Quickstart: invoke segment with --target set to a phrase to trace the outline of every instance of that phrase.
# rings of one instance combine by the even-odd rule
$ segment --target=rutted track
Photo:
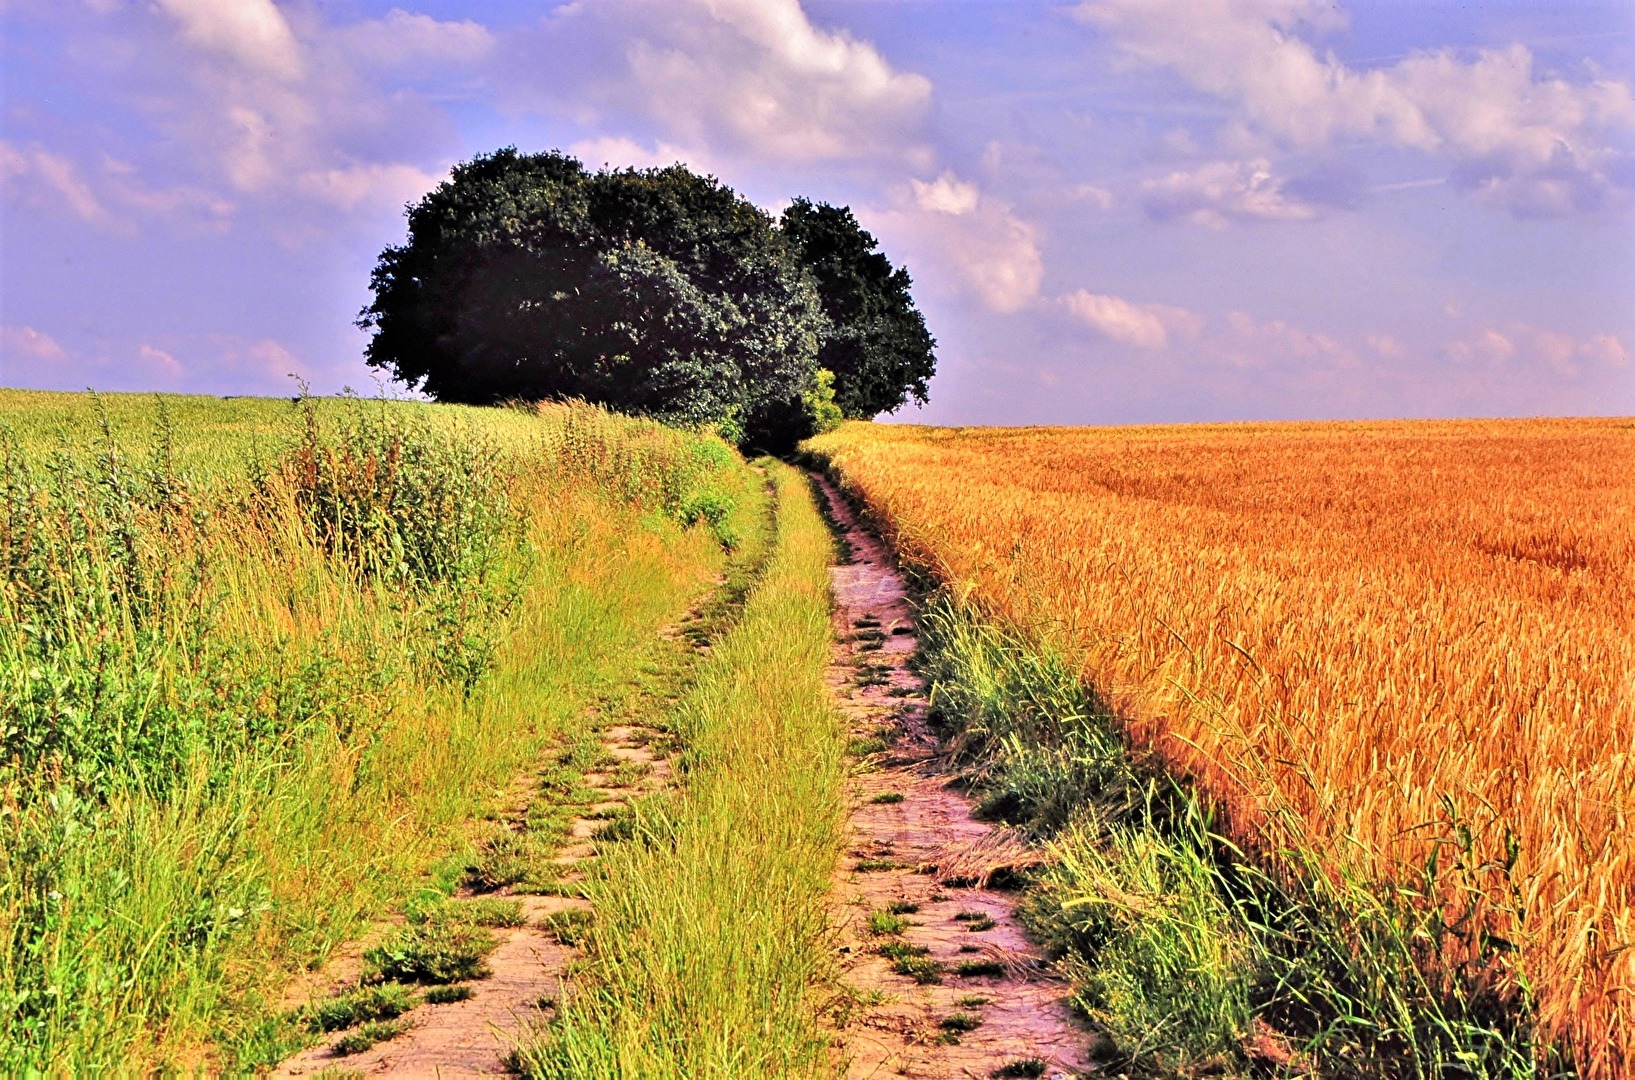
[[[857,991],[859,1004],[843,1020],[845,1074],[852,1078],[898,1075],[925,1077],[988,1076],[1009,1065],[1016,1075],[1071,1076],[1091,1069],[1085,1053],[1093,1036],[1073,1018],[1062,999],[1065,990],[1012,915],[1014,896],[998,886],[1033,858],[1025,846],[1001,827],[973,819],[971,801],[952,789],[937,738],[928,726],[926,688],[909,664],[919,644],[904,582],[885,543],[865,528],[828,479],[816,480],[851,557],[832,568],[837,642],[828,680],[862,750],[873,747],[854,779],[851,830],[837,885],[846,981]],[[897,933],[890,932],[892,914],[902,921]]]
[[[597,800],[572,822],[569,841],[551,862],[562,869],[562,895],[515,895],[509,887],[481,894],[519,900],[526,922],[522,927],[494,930],[500,944],[486,961],[489,974],[468,984],[473,993],[468,1000],[445,1004],[421,1004],[406,1014],[409,1031],[359,1054],[339,1057],[332,1047],[346,1032],[338,1032],[282,1064],[276,1075],[299,1075],[335,1071],[445,1077],[512,1075],[507,1058],[529,1027],[544,1022],[565,988],[566,970],[579,951],[563,944],[541,923],[562,911],[589,907],[572,886],[583,877],[583,864],[596,856],[594,834],[610,814],[635,797],[669,783],[669,762],[656,757],[650,746],[659,733],[650,727],[626,724],[603,729],[599,738],[613,762],[583,775],[583,784],[594,792]],[[331,965],[319,980],[321,990],[340,991],[356,984],[360,966],[355,958]],[[644,778],[620,784],[613,770],[629,763],[644,763],[649,771]],[[517,817],[526,815],[526,797]]]

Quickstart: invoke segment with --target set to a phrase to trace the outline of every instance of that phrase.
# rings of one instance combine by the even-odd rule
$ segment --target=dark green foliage
[[[865,419],[900,408],[911,399],[922,404],[927,400],[928,382],[935,371],[934,341],[910,295],[911,280],[905,268],[894,268],[871,234],[861,228],[849,208],[796,199],[781,217],[781,229],[816,282],[830,327],[819,350],[818,366],[833,373],[834,400],[845,417]]]
[[[557,152],[525,155],[508,148],[458,165],[453,176],[409,210],[409,241],[383,252],[372,276],[374,299],[359,324],[374,331],[367,361],[442,401],[490,403],[506,399],[585,399],[625,411],[691,424],[714,423],[737,438],[756,413],[799,397],[812,383],[824,320],[814,288],[767,215],[720,183],[680,167],[588,173],[578,161]]]
[[[994,1071],[991,1075],[996,1078],[1004,1078],[1008,1080],[1012,1078],[1032,1078],[1043,1077],[1049,1069],[1049,1063],[1040,1058],[1023,1058],[1008,1062]]]

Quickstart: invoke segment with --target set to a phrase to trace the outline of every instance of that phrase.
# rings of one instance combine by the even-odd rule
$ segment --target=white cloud
[[[816,27],[795,0],[582,0],[557,10],[532,42],[515,91],[527,106],[593,120],[610,112],[631,112],[676,143],[750,159],[797,163],[875,157],[924,158],[919,127],[930,101],[931,85],[923,76],[895,71],[874,46],[843,31]]]
[[[1114,194],[1108,189],[1089,184],[1079,184],[1070,190],[1069,196],[1071,200],[1085,203],[1103,211],[1109,211],[1115,206],[1116,200]]]
[[[1579,338],[1567,333],[1519,322],[1507,325],[1502,329],[1486,328],[1471,336],[1445,343],[1441,353],[1457,366],[1482,370],[1500,370],[1521,367],[1546,368],[1562,376],[1575,377],[1587,370],[1618,370],[1628,365],[1628,351],[1618,337],[1605,333]]]
[[[470,64],[487,58],[496,45],[495,37],[485,26],[473,21],[440,21],[422,13],[413,14],[394,8],[385,17],[339,28],[334,34],[351,58],[374,66],[387,67],[410,64],[445,63],[459,65]]]
[[[1316,216],[1314,207],[1288,194],[1281,181],[1272,174],[1270,161],[1263,158],[1244,162],[1210,162],[1191,172],[1176,171],[1165,178],[1144,182],[1142,203],[1149,214],[1161,220],[1180,219],[1210,228],[1223,228],[1232,220],[1303,220]]]
[[[439,183],[444,177],[408,164],[393,163],[389,164],[357,164],[339,168],[310,170],[299,175],[296,180],[297,190],[315,199],[349,211],[364,205],[400,205],[417,199]]]
[[[1195,338],[1202,332],[1203,320],[1194,313],[1184,308],[1158,304],[1132,302],[1115,296],[1096,294],[1080,289],[1061,298],[1060,302],[1073,317],[1117,341],[1147,349],[1159,349],[1168,346],[1172,332],[1184,337]]]
[[[1193,86],[1235,104],[1254,131],[1292,148],[1314,148],[1358,139],[1433,155],[1453,165],[1453,182],[1522,214],[1560,213],[1597,206],[1617,185],[1608,172],[1621,155],[1607,140],[1610,133],[1635,128],[1635,96],[1626,82],[1597,77],[1578,84],[1535,74],[1531,52],[1522,45],[1478,50],[1473,59],[1463,59],[1449,49],[1414,53],[1389,67],[1366,71],[1350,68],[1331,54],[1322,55],[1299,34],[1332,29],[1341,20],[1336,7],[1321,0],[1084,0],[1075,10],[1080,18],[1108,33],[1131,63],[1172,69]]]
[[[1205,352],[1209,358],[1241,368],[1259,368],[1292,365],[1309,368],[1357,368],[1363,364],[1355,350],[1328,334],[1308,331],[1280,319],[1262,322],[1241,311],[1233,311],[1227,317],[1227,332],[1212,340]]]
[[[915,179],[910,181],[916,205],[922,210],[958,216],[975,211],[980,201],[980,190],[976,185],[962,181],[950,171],[946,171],[930,183]]]
[[[963,291],[974,295],[988,309],[1005,315],[1026,308],[1038,294],[1044,271],[1037,226],[1015,214],[1010,204],[984,194],[977,186],[946,171],[931,181],[912,180],[897,193],[897,207],[883,213],[870,215],[869,227],[898,239],[919,265],[929,262],[947,270]]]
[[[572,143],[568,148],[571,154],[592,169],[603,167],[645,169],[682,163],[697,171],[712,172],[706,155],[660,140],[648,146],[626,136],[601,136]]]
[[[147,344],[141,344],[137,352],[137,361],[139,365],[167,380],[173,380],[180,377],[183,373],[182,367],[171,353]]]
[[[16,377],[23,368],[44,364],[56,364],[67,360],[67,354],[60,344],[49,335],[30,326],[0,325],[0,370],[9,378]]]
[[[187,41],[228,57],[236,63],[259,72],[286,79],[298,76],[302,67],[299,47],[288,23],[272,0],[157,0],[158,7],[177,20]]]
[[[19,148],[6,141],[0,141],[0,178],[7,182],[8,195],[22,196],[36,205],[54,205],[63,207],[84,221],[101,224],[110,221],[110,214],[89,186],[74,163],[67,158],[37,146]]]

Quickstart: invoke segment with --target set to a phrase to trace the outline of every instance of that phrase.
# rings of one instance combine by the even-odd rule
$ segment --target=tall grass
[[[715,647],[672,720],[685,746],[677,790],[640,810],[635,838],[603,856],[586,888],[597,913],[586,943],[590,956],[559,1018],[520,1058],[531,1076],[557,1078],[723,1078],[828,1074],[829,1043],[816,1020],[830,972],[825,900],[843,835],[843,735],[822,681],[831,637],[827,571],[833,543],[805,484],[789,467],[770,463],[778,500],[777,529],[764,570],[748,594],[740,621]]]
[[[204,461],[195,431],[172,424],[150,403],[153,431],[128,453],[130,404],[35,396],[5,416],[17,429],[5,442],[0,534],[0,695],[0,1071],[249,1065],[277,1058],[291,1033],[278,1008],[285,979],[427,884],[427,869],[468,845],[466,826],[524,766],[579,733],[598,688],[629,674],[662,624],[677,617],[724,565],[721,537],[681,525],[681,503],[704,494],[728,505],[754,481],[718,441],[568,406],[541,415],[352,401],[257,411],[215,472],[179,463]],[[639,446],[644,483],[604,484],[600,460]],[[38,430],[45,405],[66,432],[93,432],[93,441]]]

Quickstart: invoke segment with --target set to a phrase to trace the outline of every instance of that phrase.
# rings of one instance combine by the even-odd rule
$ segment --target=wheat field
[[[1530,993],[1542,1036],[1572,1049],[1581,1075],[1609,1078],[1635,1066],[1635,926],[1631,914],[1635,848],[1627,818],[1635,800],[1635,429],[1628,419],[1222,425],[1107,429],[948,429],[852,424],[808,444],[879,517],[906,556],[922,563],[969,601],[1067,658],[1120,714],[1132,739],[1193,779],[1225,812],[1234,836],[1264,852],[1314,852],[1334,877],[1363,881],[1446,917],[1422,961],[1450,976],[1496,981],[1502,994]]]

